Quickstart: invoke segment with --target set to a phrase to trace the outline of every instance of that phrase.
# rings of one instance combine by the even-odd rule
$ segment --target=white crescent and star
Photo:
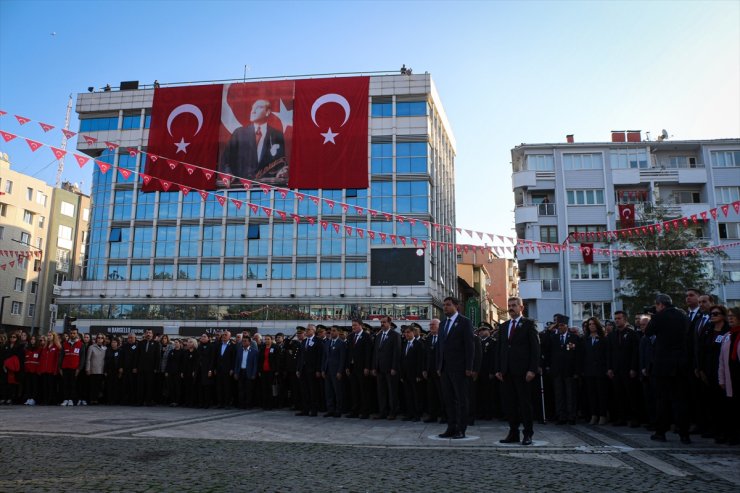
[[[167,128],[169,135],[173,137],[171,127],[172,123],[179,115],[188,113],[193,115],[197,120],[198,126],[193,136],[197,135],[202,127],[203,123],[203,113],[198,107],[192,104],[182,104],[173,109],[169,115],[167,121]],[[180,142],[175,142],[174,144],[177,148],[176,154],[180,152],[187,153],[186,147],[190,145],[182,136]]]
[[[351,108],[347,99],[340,95],[335,93],[329,93],[321,96],[314,101],[311,110],[311,117],[314,124],[318,127],[320,127],[316,120],[316,114],[319,108],[325,104],[332,103],[339,104],[345,112],[343,123],[339,126],[344,126],[348,120],[351,113]],[[336,132],[333,132],[331,126],[326,133],[320,133],[324,138],[323,145],[330,142],[336,145],[335,138],[340,134]]]

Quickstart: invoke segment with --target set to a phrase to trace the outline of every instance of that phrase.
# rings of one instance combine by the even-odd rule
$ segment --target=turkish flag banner
[[[635,224],[635,208],[634,204],[619,204],[619,211],[620,223],[622,228],[633,228]]]
[[[593,258],[594,251],[593,250],[593,243],[581,243],[581,250],[583,258],[584,264],[593,264],[594,259]]]
[[[204,85],[164,88],[155,88],[147,152],[166,158],[165,159],[147,163],[146,173],[154,178],[161,178],[196,189],[213,190],[216,186],[213,172],[208,179],[203,173],[187,173],[183,166],[173,170],[166,163],[167,159],[179,160],[210,170],[216,169],[218,159],[222,85]],[[157,179],[144,185],[143,192],[164,191],[161,182]]]
[[[340,189],[345,188],[366,189],[368,185],[368,111],[369,77],[297,80],[295,86],[294,122],[295,126],[289,180],[290,188]]]

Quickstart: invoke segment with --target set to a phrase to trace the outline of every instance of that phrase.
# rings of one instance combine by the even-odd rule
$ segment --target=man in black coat
[[[580,341],[578,336],[568,331],[567,317],[560,315],[560,319],[556,322],[557,332],[548,332],[549,344],[542,344],[546,373],[550,375],[552,381],[556,413],[559,425],[569,424],[576,425],[577,403],[577,387],[578,359],[580,348]]]
[[[155,405],[154,389],[155,385],[155,375],[160,370],[161,350],[160,342],[153,340],[153,333],[151,329],[146,329],[142,340],[139,344],[137,350],[137,366],[139,403],[146,405]]]
[[[504,406],[507,410],[510,430],[506,438],[502,439],[500,443],[515,443],[519,441],[519,426],[523,423],[523,432],[522,445],[531,445],[533,433],[533,414],[531,394],[531,384],[536,375],[540,361],[540,346],[537,330],[533,320],[522,317],[523,306],[521,298],[513,297],[508,300],[508,312],[511,319],[500,327],[498,354],[496,365],[496,377],[502,384],[502,391]]]
[[[615,426],[625,426],[629,420],[632,427],[639,426],[640,415],[639,406],[639,383],[637,378],[639,374],[639,343],[640,337],[627,321],[627,315],[622,311],[616,311],[614,315],[616,329],[609,334],[608,339],[610,344],[609,361],[607,374],[612,382],[614,390],[614,403],[612,407],[613,414],[612,421]]]
[[[379,413],[374,419],[382,419],[395,420],[399,409],[399,387],[401,352],[401,336],[392,329],[393,325],[390,316],[384,316],[381,320],[381,330],[375,337],[374,352],[373,375],[377,377],[377,389]]]
[[[422,374],[427,383],[428,411],[428,417],[423,421],[426,423],[436,423],[439,418],[441,422],[446,422],[446,413],[444,409],[440,376],[437,372],[436,356],[438,345],[440,319],[431,319],[429,327],[429,334],[425,341],[425,369]]]
[[[301,349],[299,353],[298,368],[295,375],[300,379],[302,394],[302,411],[295,414],[299,416],[310,416],[314,417],[318,415],[320,392],[319,386],[321,381],[321,369],[324,347],[324,342],[315,336],[316,326],[310,323],[306,328],[305,334],[305,338],[302,342]]]
[[[459,439],[464,438],[469,418],[469,381],[473,375],[475,352],[475,346],[473,329],[471,320],[458,313],[459,301],[451,296],[444,299],[444,310],[446,318],[441,327],[439,337],[439,346],[437,352],[437,371],[441,378],[444,403],[447,413],[447,430],[441,434],[439,438],[448,438]]]
[[[494,340],[491,336],[492,326],[486,322],[482,322],[479,327],[478,334],[481,346],[481,361],[480,368],[476,383],[476,399],[477,405],[476,414],[479,419],[489,420],[493,418],[494,408],[494,391],[493,387],[494,369],[494,359],[496,346]]]
[[[322,360],[322,376],[324,379],[327,411],[323,417],[341,417],[341,413],[344,403],[344,397],[343,378],[345,373],[347,357],[347,350],[346,343],[339,338],[340,327],[333,325],[330,330],[330,337],[326,344]]]
[[[347,368],[346,373],[350,381],[352,404],[350,413],[347,417],[367,419],[370,413],[369,378],[372,367],[372,357],[373,343],[371,335],[364,332],[361,320],[356,319],[352,321],[352,333],[347,339],[348,348],[347,355]]]
[[[671,422],[671,413],[682,444],[690,444],[686,396],[686,380],[690,370],[691,364],[687,349],[687,335],[689,320],[685,313],[674,306],[670,296],[661,293],[656,296],[655,307],[656,313],[651,319],[646,331],[646,337],[655,336],[653,350],[652,372],[656,379],[657,391],[657,413],[656,432],[651,436],[652,440],[664,442]]]
[[[402,348],[400,377],[403,385],[406,409],[405,421],[412,421],[417,422],[421,419],[422,409],[421,392],[422,374],[424,367],[425,355],[422,341],[415,339],[414,331],[412,326],[407,326],[404,330],[404,339]]]
[[[127,335],[127,339],[121,348],[123,375],[123,402],[128,405],[135,405],[138,401],[137,383],[138,361],[138,342],[135,334],[132,332]]]
[[[198,403],[202,408],[206,408],[210,407],[212,400],[213,387],[215,383],[215,370],[216,356],[215,345],[210,341],[210,337],[205,333],[201,336],[199,345],[197,349],[198,355],[198,376],[197,380],[198,396]]]
[[[231,342],[231,332],[227,330],[221,334],[219,343],[215,344],[215,367],[217,398],[217,403],[219,408],[230,407],[232,399],[233,393],[232,385],[234,373],[236,348]]]

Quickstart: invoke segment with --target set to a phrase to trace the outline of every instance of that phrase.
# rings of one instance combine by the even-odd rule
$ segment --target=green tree
[[[710,291],[721,281],[718,277],[710,278],[707,263],[715,254],[702,253],[682,256],[665,255],[644,257],[640,256],[635,257],[627,256],[619,257],[616,264],[621,287],[617,289],[618,297],[623,303],[625,311],[630,314],[643,313],[645,305],[653,305],[656,293],[665,293],[671,296],[677,306],[682,306],[686,288],[692,287],[705,291]],[[696,232],[699,225],[689,221],[687,228],[679,219],[679,229],[671,224],[669,229],[663,228],[661,232],[656,231],[652,234],[630,236],[613,241],[622,245],[615,248],[640,251],[679,250],[700,248],[708,245],[698,238]],[[676,219],[670,208],[659,203],[636,206],[636,215],[641,218],[640,224],[660,224]]]

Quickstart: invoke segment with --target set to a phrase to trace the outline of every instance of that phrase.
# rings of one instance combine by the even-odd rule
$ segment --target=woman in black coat
[[[110,346],[105,354],[104,367],[104,372],[106,380],[107,402],[110,405],[117,405],[121,403],[123,384],[123,352],[120,348],[120,339],[113,337],[110,342]]]
[[[195,399],[197,382],[196,377],[199,367],[199,354],[197,350],[199,344],[195,339],[191,338],[186,340],[186,347],[183,353],[180,368],[181,384],[181,404],[185,406],[191,407],[195,406]]]
[[[700,379],[702,383],[701,398],[702,403],[709,411],[707,415],[708,419],[706,423],[702,423],[705,431],[701,436],[705,438],[714,438],[717,443],[725,443],[726,439],[723,432],[726,422],[730,417],[726,416],[724,403],[725,397],[724,392],[719,385],[718,372],[721,343],[724,336],[730,329],[727,309],[720,305],[712,305],[709,311],[710,318],[699,336],[696,349],[696,360]]]
[[[182,381],[181,372],[183,365],[184,352],[181,340],[174,340],[172,350],[169,352],[164,370],[164,375],[167,391],[168,402],[171,407],[175,407],[180,403],[181,395],[181,385]]]
[[[259,351],[258,368],[261,393],[261,401],[263,409],[270,410],[275,407],[276,396],[277,392],[274,392],[273,386],[277,385],[280,372],[281,352],[281,348],[273,343],[272,337],[268,335],[264,337],[264,344],[259,347]]]
[[[582,371],[591,417],[590,424],[607,424],[608,391],[609,387],[607,375],[609,356],[609,347],[604,330],[600,322],[595,316],[587,320],[587,328],[588,332],[582,344],[582,352],[583,356]]]

